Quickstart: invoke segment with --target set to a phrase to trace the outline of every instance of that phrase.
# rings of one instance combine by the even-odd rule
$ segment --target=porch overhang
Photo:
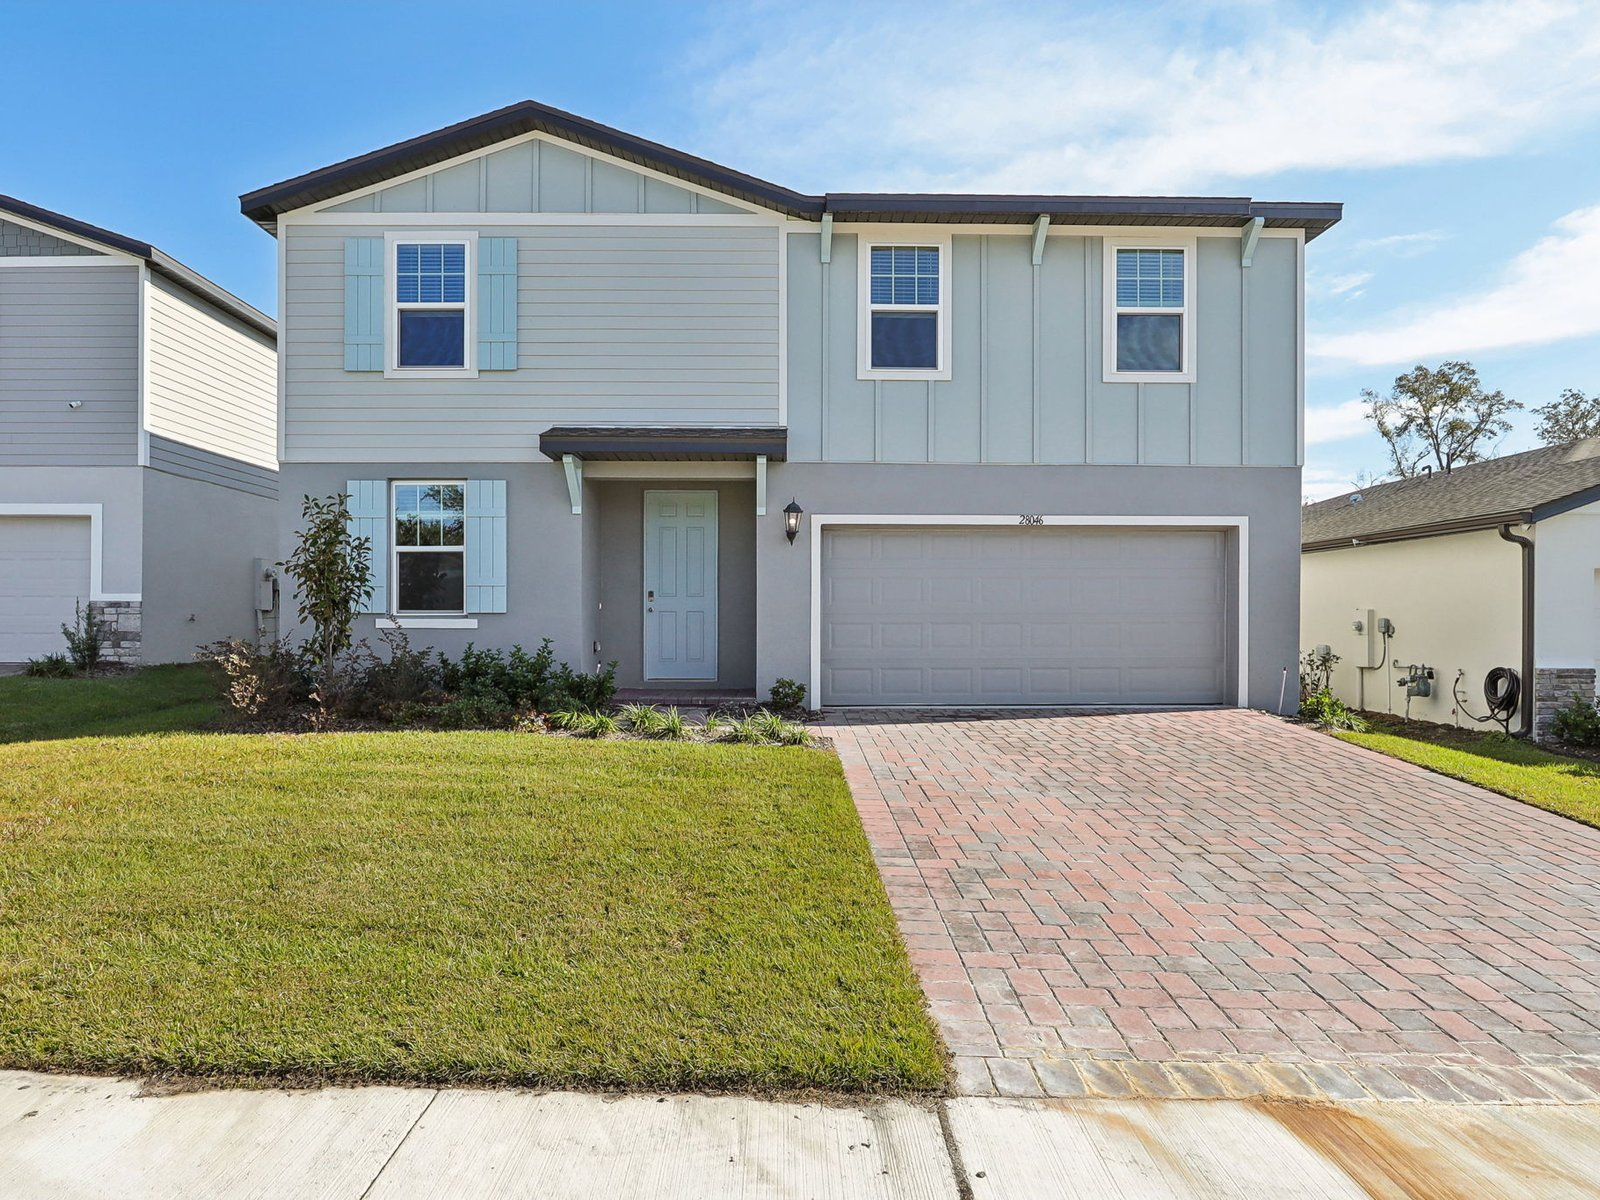
[[[563,461],[568,457],[589,461],[753,461],[760,459],[785,462],[787,453],[787,429],[783,427],[663,427],[559,426],[547,429],[540,437],[539,451],[553,460]]]

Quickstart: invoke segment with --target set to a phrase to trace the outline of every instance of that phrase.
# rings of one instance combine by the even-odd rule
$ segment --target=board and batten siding
[[[754,211],[628,168],[619,163],[535,138],[385,187],[323,209],[328,212],[444,213],[448,212],[545,213],[746,213]]]
[[[562,225],[494,226],[493,236],[518,239],[518,367],[457,380],[392,378],[379,371],[346,371],[344,346],[345,238],[382,236],[378,228],[284,224],[279,235],[286,239],[284,460],[289,461],[544,461],[537,448],[538,434],[553,424],[773,424],[778,415],[779,313],[778,233],[775,227],[709,223],[702,225],[642,226]],[[406,229],[404,217],[397,215],[394,230]]]
[[[149,289],[146,426],[152,435],[261,468],[276,468],[276,348],[273,341],[202,303],[161,278],[152,276]]]
[[[857,234],[834,234],[830,264],[819,263],[819,234],[791,232],[788,250],[788,417],[791,461],[1294,466],[1298,462],[1297,241],[1287,237],[1262,237],[1250,268],[1241,267],[1239,235],[1199,236],[1195,258],[1196,375],[1193,383],[1105,383],[1102,366],[1102,237],[1049,235],[1041,265],[1033,267],[1028,235],[954,235],[948,311],[953,322],[952,377],[947,382],[857,379]]]
[[[110,262],[91,266],[19,266],[0,270],[0,466],[135,466],[138,458],[139,267]]]

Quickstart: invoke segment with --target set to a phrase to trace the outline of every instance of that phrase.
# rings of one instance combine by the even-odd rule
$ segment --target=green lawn
[[[1336,734],[1343,739],[1592,825],[1600,826],[1600,763],[1557,754],[1523,742],[1499,736],[1422,723],[1375,722],[1370,732]]]
[[[81,679],[38,679],[16,676],[0,678],[0,743],[92,735],[109,735],[198,728],[216,721],[218,712],[207,668],[199,665],[154,667],[130,674]]]
[[[0,745],[0,1066],[297,1079],[463,1081],[749,1089],[937,1089],[944,1079],[941,1054],[835,758],[810,750],[569,740],[511,733],[362,733],[310,736],[168,733],[102,736],[121,722],[209,718],[184,671],[101,681],[0,680],[6,737],[56,738]],[[65,739],[75,686],[96,737]],[[140,712],[115,714],[111,693],[138,703]]]

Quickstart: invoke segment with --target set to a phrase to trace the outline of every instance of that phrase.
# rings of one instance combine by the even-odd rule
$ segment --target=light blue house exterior
[[[799,680],[822,705],[1247,704],[1273,708],[1297,653],[1305,244],[1340,218],[1338,204],[1267,204],[1241,199],[800,194],[529,101],[242,197],[242,210],[278,237],[280,538],[286,548],[303,494],[350,493],[353,523],[374,542],[379,587],[362,632],[395,625],[442,649],[554,639],[558,655],[587,666],[617,659],[621,684],[662,693],[763,691],[781,676]]]

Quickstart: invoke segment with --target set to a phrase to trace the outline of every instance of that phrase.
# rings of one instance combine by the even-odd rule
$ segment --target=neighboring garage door
[[[1225,699],[1228,600],[1226,539],[1221,531],[1044,526],[1039,528],[983,527],[835,528],[822,531],[821,702],[832,705],[1154,704],[1219,703]]]
[[[15,662],[66,649],[60,626],[73,620],[75,603],[90,599],[90,520],[86,517],[32,516],[0,516],[0,662]]]

